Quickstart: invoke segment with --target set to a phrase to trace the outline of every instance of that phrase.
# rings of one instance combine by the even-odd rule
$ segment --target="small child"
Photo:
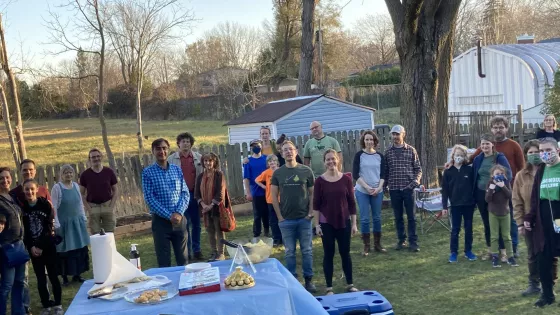
[[[518,266],[515,260],[512,246],[512,242],[510,234],[510,229],[511,223],[509,202],[512,196],[509,180],[506,176],[507,171],[502,165],[495,165],[490,169],[491,178],[487,187],[485,199],[488,204],[490,232],[491,236],[492,262],[493,267],[501,267],[498,255],[499,251],[499,237],[500,231],[508,256],[507,263],[512,266]]]
[[[279,166],[279,161],[276,155],[268,155],[266,160],[268,167],[265,171],[260,174],[255,180],[256,184],[265,190],[266,194],[266,200],[268,205],[269,217],[269,221],[272,232],[273,239],[273,243],[274,247],[279,247],[282,243],[282,237],[280,229],[278,225],[278,219],[273,207],[270,187],[271,185],[271,180],[273,173]]]
[[[28,250],[33,268],[37,279],[37,287],[42,305],[44,309],[41,314],[47,314],[60,315],[64,314],[61,302],[62,289],[58,276],[57,256],[53,222],[54,214],[54,209],[51,203],[45,198],[41,197],[37,197],[38,185],[36,181],[32,179],[28,179],[23,182],[23,188],[26,200],[23,205],[24,243]],[[46,269],[52,288],[54,299],[54,304],[51,304],[50,297],[45,269]]]
[[[442,203],[445,213],[448,209],[448,199],[451,204],[451,211],[452,227],[450,239],[450,250],[449,263],[456,263],[458,258],[458,249],[459,235],[461,228],[461,221],[464,220],[465,239],[464,244],[464,257],[473,262],[477,259],[476,255],[472,252],[473,232],[472,228],[475,200],[473,194],[467,193],[472,190],[474,178],[472,166],[468,165],[467,148],[462,145],[455,145],[452,150],[451,155],[452,166],[445,170],[443,174],[442,187]]]

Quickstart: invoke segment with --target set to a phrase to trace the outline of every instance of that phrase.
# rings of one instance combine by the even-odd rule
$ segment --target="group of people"
[[[442,200],[444,210],[450,209],[452,224],[449,263],[458,262],[458,240],[462,220],[465,232],[464,255],[470,261],[476,260],[477,256],[472,251],[473,234],[472,229],[473,214],[476,205],[483,222],[487,251],[482,254],[482,260],[491,260],[493,267],[501,267],[501,263],[518,266],[516,259],[518,255],[518,235],[524,236],[527,246],[529,277],[529,286],[521,295],[526,296],[541,293],[534,306],[542,307],[553,303],[555,299],[553,288],[557,278],[557,258],[560,254],[560,171],[559,146],[560,134],[556,129],[556,121],[554,116],[546,115],[543,129],[537,133],[537,139],[528,141],[523,148],[516,142],[506,137],[509,125],[506,119],[498,116],[493,118],[490,123],[492,134],[484,134],[480,140],[480,148],[469,157],[467,148],[461,145],[455,145],[451,152],[451,162],[447,164],[443,175],[442,188]]]
[[[0,167],[0,244],[2,248],[0,258],[0,314],[6,314],[8,299],[11,293],[11,306],[12,314],[31,314],[28,280],[28,270],[30,261],[37,279],[37,288],[43,308],[40,314],[64,314],[61,303],[62,287],[70,284],[68,276],[72,276],[72,281],[80,283],[85,280],[80,275],[89,270],[89,242],[88,223],[92,232],[103,228],[110,233],[114,230],[116,221],[112,210],[117,197],[117,178],[112,170],[101,165],[102,153],[95,148],[89,152],[90,167],[80,175],[80,185],[74,181],[76,172],[71,165],[64,165],[60,168],[59,181],[49,191],[35,180],[36,170],[35,162],[29,159],[23,160],[20,165],[21,181],[18,186],[10,190],[12,182],[11,171],[8,167]],[[52,298],[48,288],[47,277],[52,289]],[[13,251],[8,254],[10,247]],[[62,277],[62,284],[58,277]]]

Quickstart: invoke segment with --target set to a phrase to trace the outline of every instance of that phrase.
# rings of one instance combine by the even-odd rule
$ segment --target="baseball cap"
[[[403,126],[399,125],[394,125],[391,130],[391,133],[396,133],[400,134],[405,132],[405,130]]]
[[[255,139],[250,142],[250,146],[255,145],[253,144],[257,144],[262,145],[262,141],[259,139]]]

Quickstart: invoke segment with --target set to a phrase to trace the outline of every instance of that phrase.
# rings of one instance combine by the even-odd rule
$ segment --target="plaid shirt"
[[[386,185],[388,185],[390,190],[395,190],[412,189],[419,186],[422,173],[420,162],[415,148],[405,143],[398,154],[399,149],[392,146],[385,151],[385,167]]]
[[[188,188],[185,182],[181,168],[168,162],[168,169],[161,168],[156,162],[143,170],[142,177],[142,185],[145,202],[149,207],[150,213],[155,214],[163,218],[170,219],[173,213],[178,213],[183,215],[188,206],[190,196]]]

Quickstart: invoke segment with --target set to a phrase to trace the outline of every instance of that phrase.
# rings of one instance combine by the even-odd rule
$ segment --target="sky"
[[[4,12],[4,22],[8,50],[12,67],[30,64],[35,67],[47,63],[65,58],[73,58],[72,54],[59,57],[51,56],[48,51],[57,50],[56,46],[47,45],[49,33],[45,26],[45,19],[49,19],[48,12],[49,7],[54,11],[59,12],[62,18],[70,18],[69,14],[62,10],[58,10],[55,6],[68,1],[60,0],[0,0],[0,7]],[[272,20],[272,0],[183,0],[185,7],[192,9],[198,22],[193,27],[192,34],[185,38],[185,43],[191,43],[220,22],[233,21],[250,26],[261,27],[264,20]],[[354,21],[366,15],[387,12],[385,0],[337,0],[341,6],[345,5],[341,15],[344,28],[351,28],[355,23]],[[6,8],[4,4],[8,1],[12,1]]]

